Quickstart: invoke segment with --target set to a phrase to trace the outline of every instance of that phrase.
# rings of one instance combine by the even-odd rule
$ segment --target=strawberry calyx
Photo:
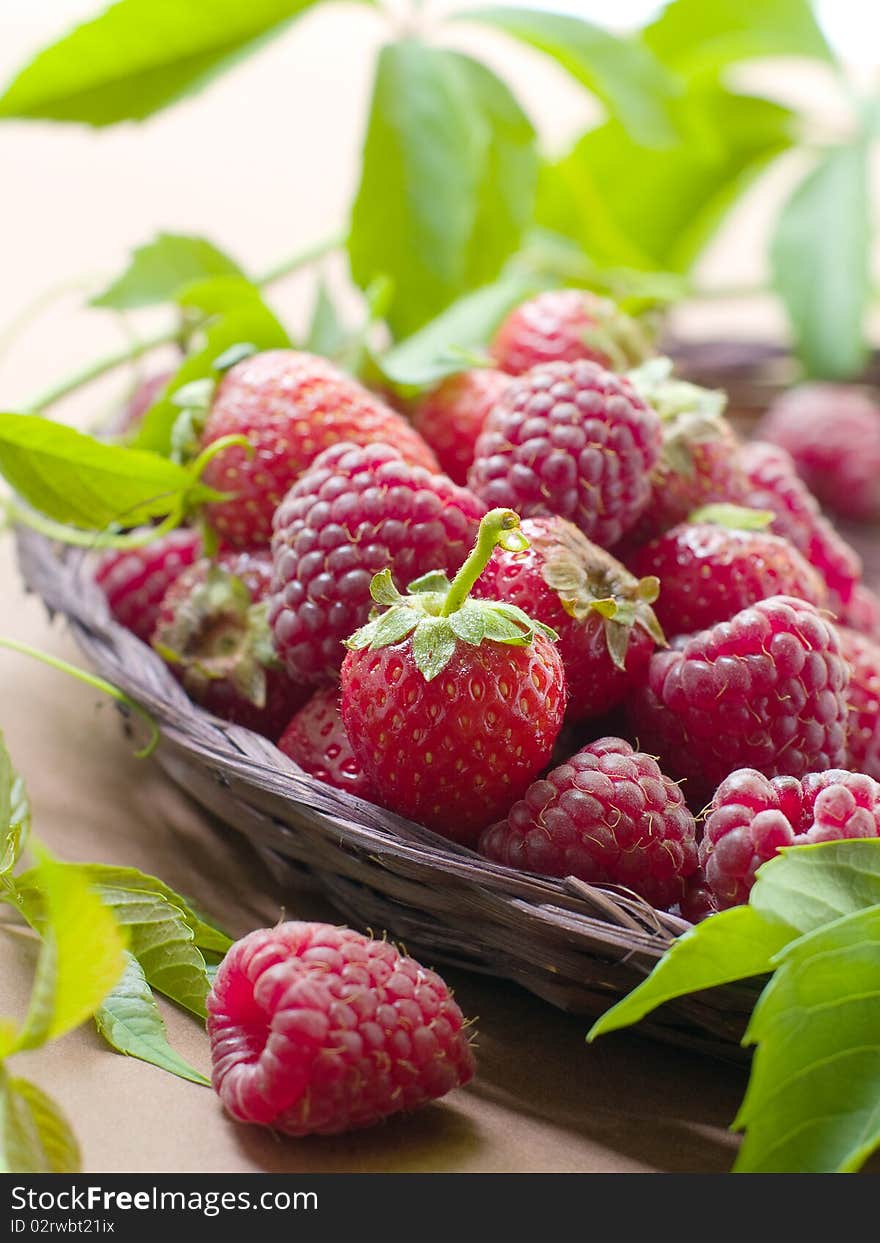
[[[178,604],[172,621],[159,629],[153,639],[153,646],[164,660],[180,669],[184,686],[194,697],[212,681],[227,680],[244,699],[258,708],[266,707],[267,669],[278,666],[268,624],[268,602],[253,603],[250,591],[240,578],[217,566],[212,566],[203,582]]]
[[[644,360],[651,354],[651,345],[647,334],[639,322],[624,312],[612,300],[597,296],[589,301],[590,325],[581,331],[581,339],[588,349],[607,358],[613,371],[623,372]]]
[[[759,509],[727,503],[714,503],[700,508],[690,513],[687,520],[689,524],[706,523],[734,530],[748,531],[753,530],[767,530],[774,520],[775,515],[772,511]]]
[[[346,640],[346,646],[354,650],[386,648],[411,636],[413,660],[427,682],[437,676],[451,660],[459,641],[475,647],[487,641],[513,646],[528,646],[539,633],[554,641],[559,637],[551,628],[529,617],[521,608],[506,602],[471,598],[469,593],[498,545],[509,551],[522,551],[529,545],[520,528],[519,516],[510,509],[494,509],[481,520],[475,546],[452,581],[441,571],[431,571],[409,584],[406,596],[398,591],[389,568],[375,575],[371,583],[372,600],[386,608]]]
[[[644,629],[658,646],[666,646],[666,639],[652,606],[659,596],[661,582],[655,575],[637,579],[607,551],[593,544],[572,523],[558,522],[545,532],[534,536],[531,542],[542,555],[542,575],[545,582],[557,595],[566,613],[577,621],[584,621],[594,612],[604,618],[607,649],[615,666],[624,670],[632,628],[637,625]]]
[[[727,397],[723,391],[708,389],[673,376],[673,361],[661,355],[650,359],[626,374],[640,396],[659,414],[663,428],[662,460],[666,466],[676,474],[692,477],[695,471],[694,450],[695,445],[713,442],[726,434],[724,415]]]

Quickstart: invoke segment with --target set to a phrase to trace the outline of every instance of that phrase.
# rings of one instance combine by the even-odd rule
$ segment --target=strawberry
[[[591,360],[615,371],[623,371],[639,362],[651,352],[641,325],[623,312],[611,301],[583,288],[546,291],[520,305],[510,312],[497,331],[491,345],[491,354],[500,369],[517,376],[536,366],[551,362],[568,362]]]
[[[419,399],[413,413],[413,425],[434,451],[442,469],[458,484],[465,485],[468,470],[473,460],[475,445],[489,412],[510,381],[510,377],[500,371],[487,368],[463,371],[445,379]]]
[[[474,462],[468,474],[469,487],[490,506],[511,507],[526,517],[558,515],[571,521],[601,547],[612,547],[634,526],[646,508],[651,494],[650,475],[660,458],[662,433],[659,416],[641,400],[629,381],[590,361],[541,365],[512,381],[490,412],[476,446]]]
[[[289,922],[249,933],[233,945],[221,963],[207,999],[213,1086],[228,1113],[239,1121],[261,1124],[286,1135],[335,1134],[371,1125],[390,1115],[412,1111],[468,1082],[474,1076],[474,1059],[464,1018],[444,980],[384,940],[374,940],[350,929],[315,923]]]
[[[519,550],[497,549],[473,590],[479,598],[506,600],[551,628],[559,635],[558,650],[564,665],[568,690],[568,721],[603,715],[623,700],[632,687],[644,680],[655,644],[666,645],[663,633],[651,606],[660,585],[654,577],[639,581],[606,551],[591,543],[577,528],[563,518],[525,519],[521,528],[529,547]]]
[[[326,448],[342,440],[363,446],[382,440],[395,445],[403,458],[434,472],[439,467],[431,450],[409,423],[372,393],[322,358],[290,350],[272,350],[249,356],[231,367],[220,381],[201,435],[201,449],[228,435],[245,436],[252,451],[234,445],[223,450],[208,463],[202,477],[205,484],[230,495],[230,499],[209,505],[207,514],[214,528],[228,543],[238,547],[253,547],[269,543],[274,511],[292,484]]]
[[[864,521],[880,518],[880,406],[863,390],[853,385],[821,383],[811,383],[795,387],[782,394],[771,406],[759,425],[757,433],[761,439],[775,443],[788,451],[800,476],[822,505],[843,517]]]
[[[151,642],[194,700],[216,715],[276,740],[293,714],[306,700],[310,691],[295,682],[282,670],[272,647],[266,617],[266,599],[271,579],[271,558],[265,549],[254,552],[226,552],[215,563],[203,558],[177,578],[162,600]]]
[[[635,575],[657,577],[663,587],[655,609],[661,625],[670,632],[686,633],[701,630],[727,620],[748,605],[775,595],[795,596],[821,607],[827,602],[827,590],[821,577],[789,541],[759,527],[750,529],[748,524],[763,517],[755,511],[720,505],[697,512],[702,520],[678,525],[637,551],[628,562]],[[721,523],[710,520],[717,516]]]
[[[110,610],[115,620],[148,643],[155,627],[163,597],[180,574],[200,556],[202,545],[201,535],[191,528],[177,528],[138,547],[111,549],[101,554],[96,563],[95,578],[107,599]]]
[[[563,721],[566,699],[564,669],[550,630],[510,604],[468,598],[468,593],[499,542],[512,549],[523,545],[516,513],[494,509],[482,519],[476,545],[451,585],[443,574],[433,573],[410,585],[410,594],[401,596],[387,570],[373,581],[373,599],[389,608],[351,637],[342,669],[342,717],[353,751],[385,806],[461,843],[472,844],[480,830],[507,812],[549,760]]]
[[[335,684],[316,691],[306,704],[295,713],[278,742],[278,748],[304,770],[324,783],[372,802],[377,802],[374,790],[355,759],[342,722],[339,702],[340,696],[339,687]]]

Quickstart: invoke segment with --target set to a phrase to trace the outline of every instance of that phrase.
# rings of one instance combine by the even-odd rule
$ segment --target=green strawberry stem
[[[449,616],[461,608],[475,583],[486,567],[494,550],[499,544],[509,551],[521,551],[528,547],[528,542],[520,530],[520,517],[511,509],[497,508],[488,512],[481,521],[474,547],[453,580],[440,616]]]
[[[153,719],[145,709],[114,685],[71,664],[58,657],[53,656],[20,641],[5,637],[0,637],[0,647],[35,659],[48,666],[65,673],[79,681],[102,692],[136,713],[146,722],[150,730],[150,739],[146,745],[134,753],[139,758],[145,758],[152,754],[158,743],[160,736],[158,727]]]

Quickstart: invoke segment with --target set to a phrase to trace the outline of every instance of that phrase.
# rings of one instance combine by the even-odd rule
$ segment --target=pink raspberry
[[[880,780],[880,644],[853,630],[841,625],[838,629],[842,652],[850,667],[850,678],[848,694],[849,712],[846,763],[851,768]]]
[[[716,786],[736,768],[755,768],[769,776],[788,775],[800,777],[809,772],[840,766],[845,762],[849,668],[843,656],[836,628],[812,605],[792,597],[777,596],[759,602],[711,628],[679,640],[670,651],[654,653],[646,683],[629,704],[629,722],[642,746],[659,757],[674,776],[688,779],[688,795],[692,805],[705,800]]]
[[[221,964],[207,1001],[214,1087],[227,1111],[239,1121],[261,1124],[288,1135],[333,1134],[369,1126],[390,1115],[413,1110],[467,1083],[474,1075],[474,1060],[462,1013],[442,979],[384,941],[376,941],[345,928],[314,923],[290,922],[252,932],[233,945]]]
[[[160,605],[165,594],[171,585],[187,567],[193,564],[200,554],[202,541],[199,532],[188,528],[178,528],[140,547],[108,550],[101,555],[95,568],[95,578],[107,598],[110,610],[115,619],[145,642],[149,642],[157,621]]]
[[[474,456],[475,445],[491,409],[510,382],[510,377],[501,371],[485,368],[465,371],[451,376],[420,398],[413,415],[413,425],[435,453],[442,469],[458,484],[464,485]]]
[[[340,709],[340,688],[333,685],[316,691],[306,704],[293,716],[278,743],[278,747],[301,768],[326,784],[372,802],[378,801],[372,785],[355,758],[343,724]]]
[[[618,542],[643,514],[651,495],[651,474],[661,455],[661,424],[658,416],[638,395],[629,381],[589,361],[543,365],[513,380],[490,412],[475,450],[475,458],[468,477],[470,487],[491,507],[512,507],[522,518],[557,515],[570,520],[598,545],[608,548]]]
[[[709,886],[720,909],[746,902],[758,868],[784,847],[835,840],[880,837],[880,785],[867,775],[835,769],[807,774],[801,781],[789,776],[770,778],[752,769],[742,769],[731,774],[717,789],[707,816],[699,857]]]
[[[655,760],[618,738],[600,738],[530,786],[523,799],[514,805],[506,820],[484,830],[477,847],[487,857],[512,867],[551,876],[573,875],[589,883],[618,884],[634,891],[658,908],[666,908],[681,898],[685,880],[698,866],[694,820],[677,785],[662,773]]]
[[[433,569],[454,573],[469,551],[485,508],[478,498],[445,477],[406,463],[396,449],[382,443],[363,447],[341,443],[326,451],[290,490],[275,514],[273,544],[274,571],[269,615],[276,648],[292,676],[313,684],[337,679],[345,652],[343,642],[367,620],[372,607],[370,584],[375,573],[390,567],[395,581],[404,586]]]
[[[861,583],[857,583],[848,602],[839,609],[838,619],[841,624],[866,636],[880,643],[880,596],[874,591]]]

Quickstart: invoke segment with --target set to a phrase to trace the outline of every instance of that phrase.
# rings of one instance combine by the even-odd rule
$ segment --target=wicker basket
[[[385,810],[327,786],[301,771],[272,744],[255,734],[212,717],[193,704],[151,649],[114,621],[81,551],[63,550],[32,531],[17,532],[20,567],[27,587],[40,595],[51,612],[64,616],[91,666],[153,715],[163,736],[156,758],[167,774],[207,810],[247,838],[281,880],[308,877],[351,924],[385,930],[431,963],[451,965],[515,981],[561,1009],[588,1015],[599,1014],[638,984],[688,923],[610,887],[589,886],[573,878],[554,880],[528,876],[491,862]],[[756,995],[753,986],[728,986],[666,1004],[642,1029],[659,1038],[729,1058],[744,1057],[739,1041]],[[729,388],[733,415],[747,423],[789,373],[782,351],[749,347],[682,348],[682,372],[699,381]]]

